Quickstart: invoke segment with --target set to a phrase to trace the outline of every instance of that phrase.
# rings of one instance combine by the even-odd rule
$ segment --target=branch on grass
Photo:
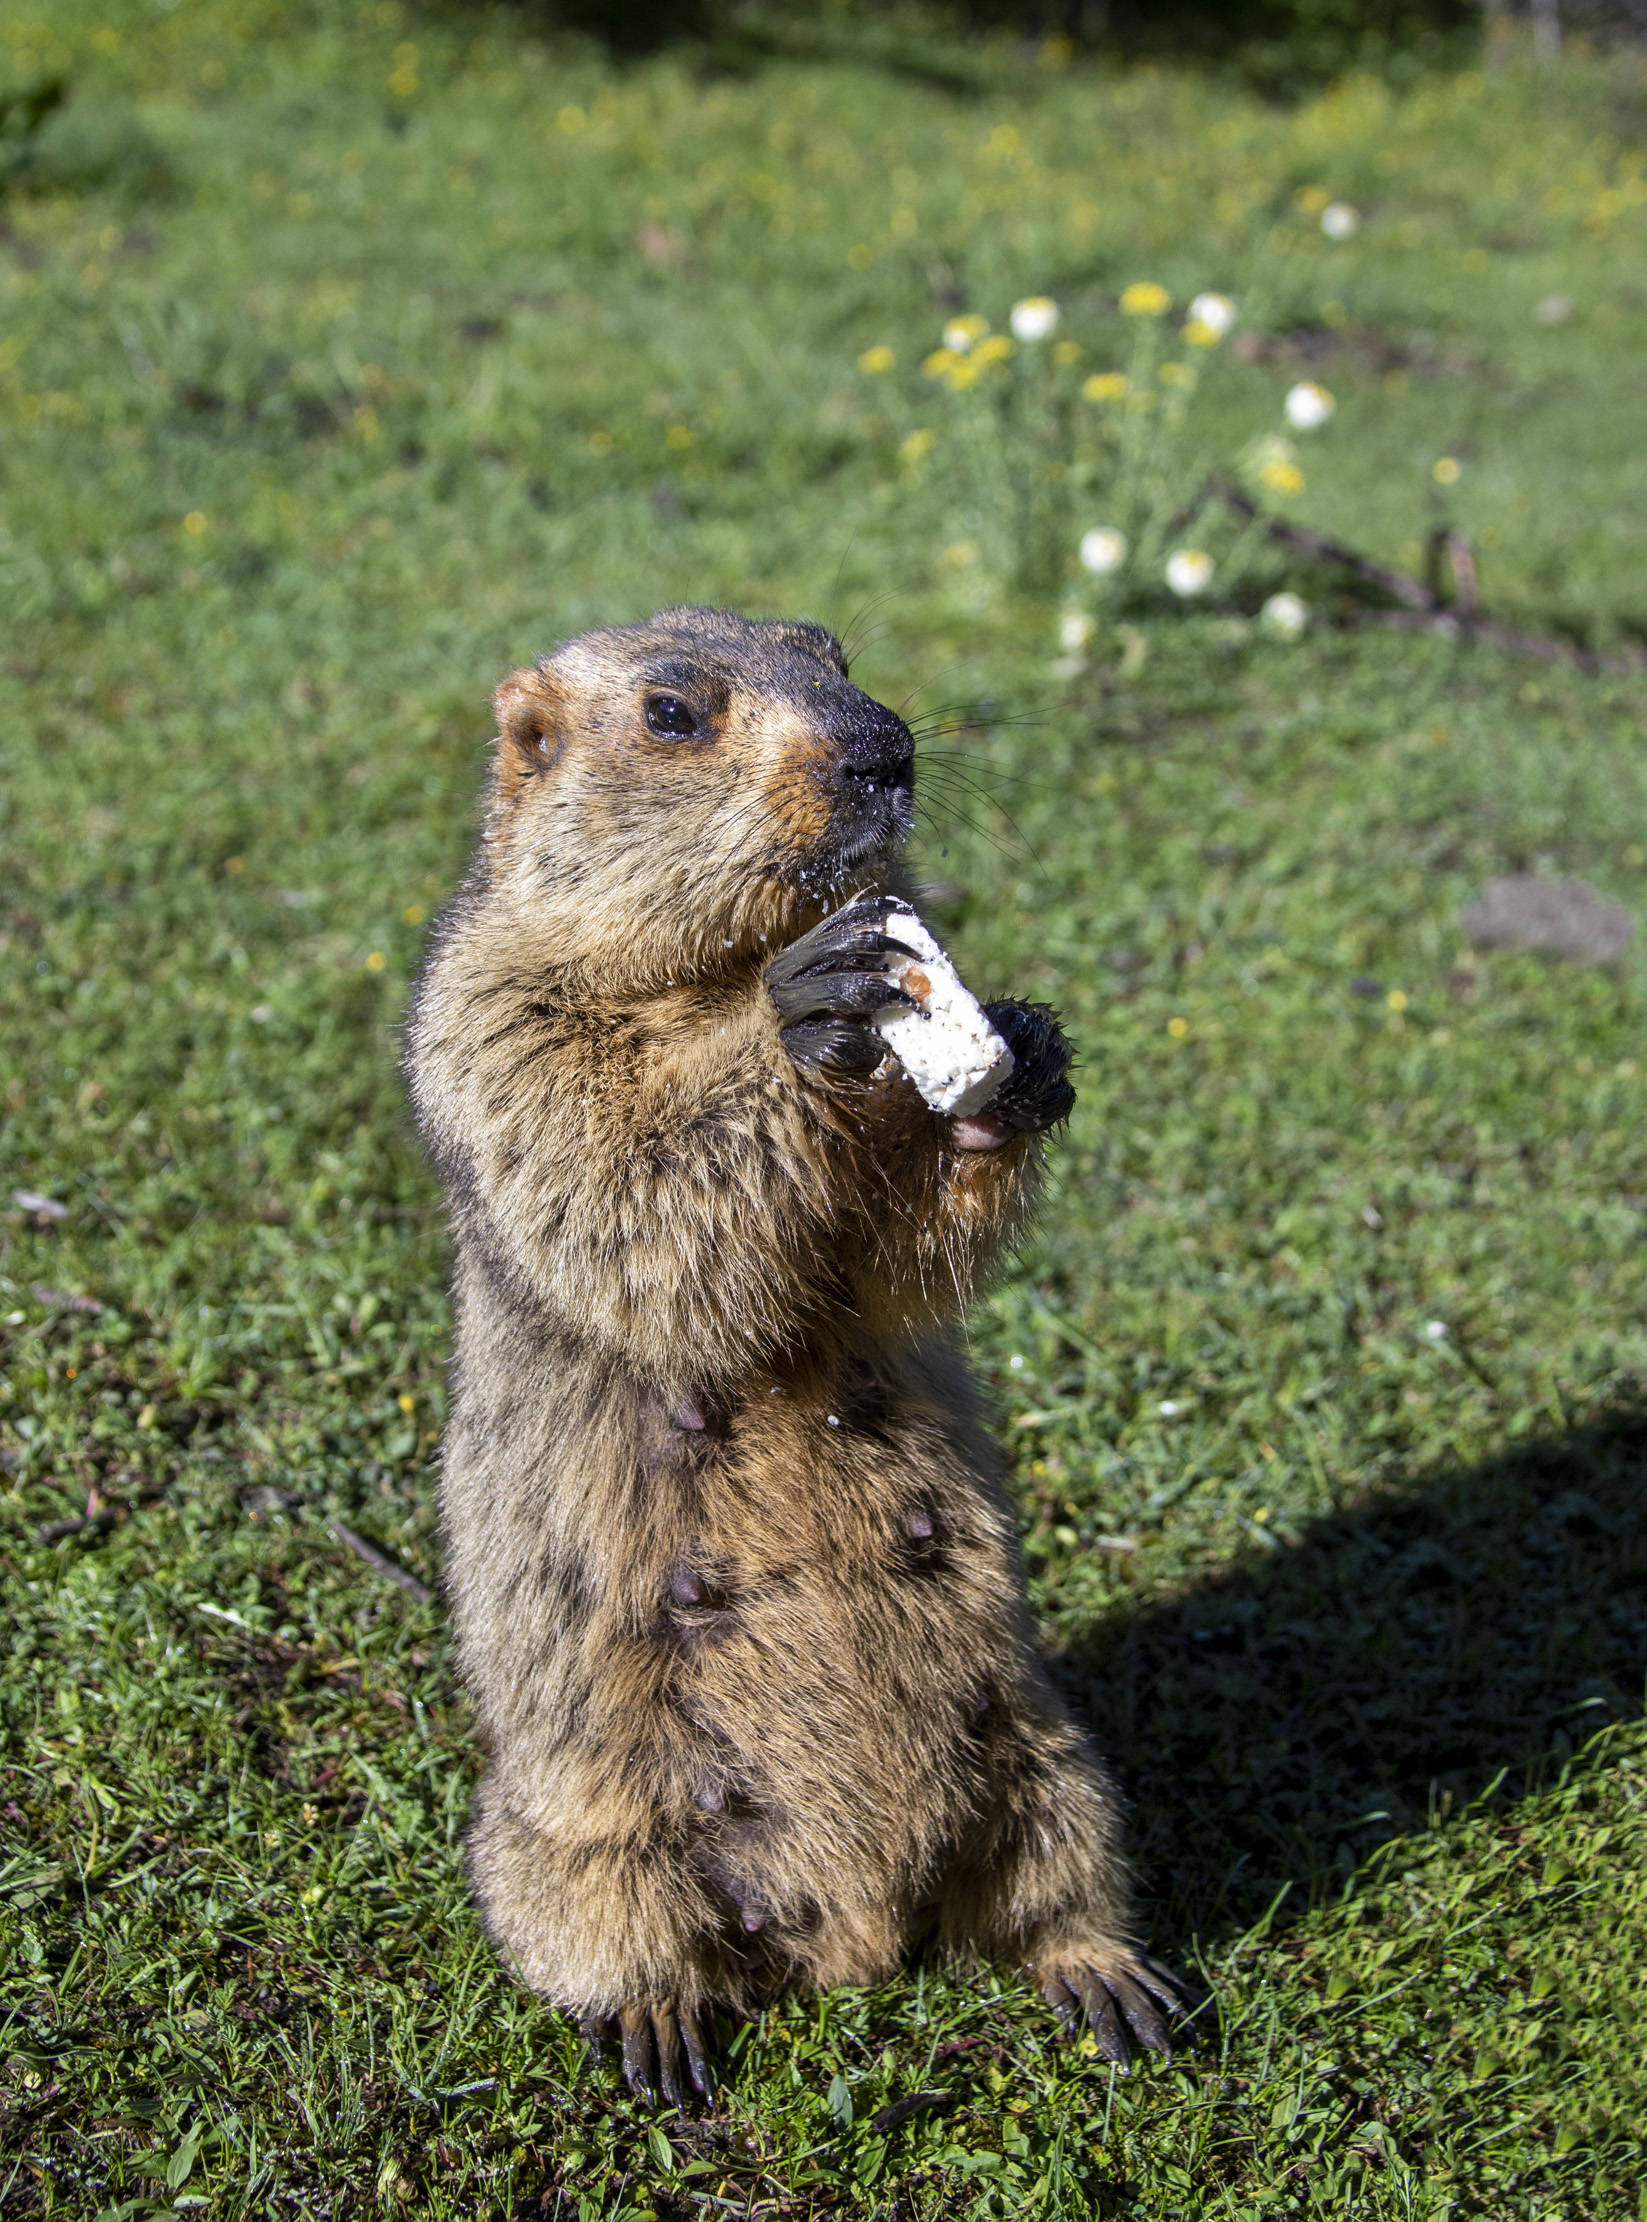
[[[943,2089],[930,2089],[911,2093],[884,2106],[871,2116],[867,2126],[872,2133],[884,2136],[915,2115],[945,2107],[952,2103],[952,2093]]]
[[[403,1589],[419,1603],[426,1604],[432,1600],[433,1591],[411,1572],[340,1520],[334,1518],[330,1524],[335,1537],[377,1573]]]
[[[135,1497],[105,1502],[97,1488],[93,1486],[88,1493],[84,1511],[80,1514],[45,1523],[35,1530],[35,1542],[39,1545],[48,1545],[88,1531],[112,1527],[122,1523],[127,1516],[160,1499],[165,1493],[163,1488],[151,1489]]]
[[[1477,643],[1545,662],[1566,664],[1593,676],[1601,673],[1636,677],[1647,673],[1647,656],[1636,654],[1603,656],[1556,637],[1528,633],[1490,619],[1466,620],[1454,612],[1445,609],[1427,615],[1395,610],[1357,611],[1344,619],[1349,628],[1373,628],[1432,633],[1448,639]]]
[[[1639,650],[1607,657],[1558,636],[1529,632],[1483,615],[1473,548],[1468,536],[1452,526],[1438,526],[1429,537],[1427,582],[1380,563],[1333,537],[1266,515],[1241,489],[1216,479],[1205,486],[1204,499],[1221,501],[1243,520],[1259,525],[1271,542],[1340,569],[1387,594],[1399,608],[1357,610],[1344,620],[1350,626],[1432,633],[1448,639],[1488,646],[1545,662],[1567,664],[1591,674],[1639,675],[1647,671],[1647,654]],[[1450,592],[1444,591],[1443,565],[1451,576]]]
[[[116,1525],[121,1518],[124,1508],[110,1506],[88,1511],[82,1515],[65,1518],[43,1524],[35,1532],[35,1542],[40,1545],[48,1545],[92,1529]]]
[[[1421,582],[1400,571],[1381,564],[1332,537],[1265,515],[1247,495],[1226,482],[1212,481],[1206,490],[1245,520],[1262,524],[1269,539],[1348,571],[1385,592],[1409,609],[1432,610],[1440,606],[1428,588]]]

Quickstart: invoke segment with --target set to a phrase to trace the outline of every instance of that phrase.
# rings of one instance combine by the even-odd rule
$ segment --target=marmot
[[[490,1930],[527,1985],[599,2033],[617,2022],[630,2086],[680,2103],[686,2076],[708,2095],[710,2006],[748,2008],[787,1984],[877,1981],[918,1935],[1025,1965],[1073,2032],[1088,2023],[1104,2058],[1126,2065],[1129,2039],[1163,2053],[1178,1993],[1134,1941],[1115,1790],[1047,1680],[1028,1613],[1004,1474],[951,1332],[973,1287],[1032,1202],[1044,1134],[1072,1105],[1067,1046],[1049,1010],[1014,1002],[987,1007],[1017,1064],[987,1112],[956,1120],[928,1110],[865,1015],[887,1003],[885,916],[910,896],[897,857],[912,820],[913,742],[904,721],[851,684],[840,644],[824,627],[680,607],[577,639],[502,682],[483,836],[471,873],[436,931],[408,1026],[407,1071],[421,1129],[449,1196],[455,1252],[456,1362],[441,1493],[459,1660],[490,1760],[468,1839],[472,1878]]]

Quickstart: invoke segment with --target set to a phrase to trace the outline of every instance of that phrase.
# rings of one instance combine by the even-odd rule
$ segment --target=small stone
[[[1461,926],[1474,947],[1532,951],[1579,963],[1603,965],[1619,963],[1635,934],[1632,913],[1579,880],[1548,880],[1532,875],[1517,875],[1489,880],[1481,901],[1465,912]]]

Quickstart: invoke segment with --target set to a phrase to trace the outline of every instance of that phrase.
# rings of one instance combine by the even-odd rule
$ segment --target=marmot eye
[[[668,694],[655,694],[647,697],[644,706],[646,721],[651,731],[660,737],[681,738],[695,737],[699,730],[699,720],[691,707],[678,697]]]

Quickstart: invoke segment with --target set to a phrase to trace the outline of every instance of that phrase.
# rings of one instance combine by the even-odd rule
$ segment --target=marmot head
[[[881,884],[912,824],[914,743],[904,721],[851,684],[839,641],[812,622],[752,622],[725,610],[685,607],[663,610],[647,623],[591,631],[503,681],[494,698],[499,725],[486,825],[489,877],[524,926],[541,927],[562,962],[643,984],[731,970],[794,936],[853,891]]]

